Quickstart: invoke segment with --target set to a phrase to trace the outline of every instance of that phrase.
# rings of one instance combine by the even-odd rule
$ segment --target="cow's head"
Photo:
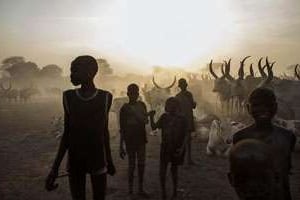
[[[244,72],[244,64],[246,60],[246,59],[250,58],[250,56],[246,56],[240,63],[240,66],[238,72],[238,78],[233,78],[230,74],[230,63],[231,59],[230,58],[229,62],[224,61],[225,63],[225,76],[229,81],[230,82],[231,94],[233,96],[244,96],[245,94],[244,77],[245,73]]]
[[[212,63],[213,65],[213,61],[212,59],[209,65],[209,70],[211,74],[215,79],[214,82],[214,86],[212,91],[219,94],[221,96],[226,96],[228,92],[229,86],[228,82],[225,78],[224,65],[221,66],[222,76],[219,77],[213,70]]]
[[[260,83],[259,85],[258,83],[258,87],[265,87],[269,86],[269,85],[273,79],[274,76],[273,73],[272,69],[275,63],[276,62],[271,63],[268,61],[268,57],[266,57],[266,63],[264,67],[263,68],[261,64],[262,58],[259,60],[258,64],[258,68],[263,79]],[[267,75],[265,72],[265,67],[267,70]]]

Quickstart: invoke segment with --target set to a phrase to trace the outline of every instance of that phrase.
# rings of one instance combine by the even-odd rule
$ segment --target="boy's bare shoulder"
[[[143,101],[139,100],[138,103],[144,107],[146,107],[146,105]]]
[[[275,133],[279,134],[283,137],[287,138],[288,139],[294,139],[296,138],[295,134],[291,131],[285,128],[275,125],[274,126]]]
[[[246,139],[252,138],[252,134],[254,127],[255,126],[252,125],[248,126],[236,132],[233,136],[233,144],[234,144],[241,140]]]
[[[76,90],[77,89],[67,89],[69,90],[64,90],[63,92],[63,96],[69,96],[73,94],[75,94]]]

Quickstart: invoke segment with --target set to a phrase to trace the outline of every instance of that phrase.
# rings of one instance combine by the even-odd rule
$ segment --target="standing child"
[[[104,200],[106,189],[106,174],[114,175],[115,171],[111,155],[108,126],[108,115],[112,100],[112,96],[109,92],[102,90],[96,88],[94,84],[93,79],[97,72],[98,68],[96,60],[90,56],[78,56],[71,64],[71,83],[76,86],[81,85],[81,89],[68,90],[63,93],[64,123],[64,131],[54,163],[46,181],[46,189],[50,191],[58,187],[54,182],[58,175],[58,170],[61,162],[67,150],[68,152],[68,163],[69,181],[72,198],[74,200],[85,200],[86,173],[90,174],[92,185],[94,200]]]
[[[292,165],[292,153],[294,150],[296,139],[295,135],[290,131],[283,128],[277,126],[272,123],[272,119],[273,119],[277,111],[277,102],[276,97],[273,91],[269,89],[265,88],[257,88],[249,96],[247,108],[249,113],[254,119],[254,124],[251,125],[241,130],[234,134],[233,139],[233,143],[234,145],[240,141],[247,139],[256,139],[263,142],[273,146],[276,151],[276,157],[275,155],[276,165],[279,176],[280,184],[278,188],[278,192],[277,199],[284,200],[291,200],[290,185],[289,178],[290,172]]]
[[[182,78],[178,80],[178,87],[180,88],[180,92],[175,96],[179,103],[180,111],[185,118],[186,118],[187,124],[187,160],[189,165],[195,164],[193,160],[192,159],[192,146],[191,148],[192,142],[192,134],[195,130],[193,111],[196,107],[196,103],[193,98],[193,96],[191,92],[187,90],[188,85],[186,79]]]
[[[165,106],[165,113],[160,116],[159,120],[155,124],[154,119],[155,111],[150,111],[150,120],[152,129],[154,130],[158,128],[162,130],[162,138],[160,154],[160,179],[162,194],[162,199],[167,199],[166,188],[166,176],[168,164],[171,163],[171,169],[173,185],[173,194],[172,198],[176,198],[177,194],[178,170],[178,165],[182,165],[184,160],[184,156],[185,140],[187,139],[186,134],[188,128],[186,118],[178,114],[179,103],[176,98],[172,97],[167,100]]]
[[[143,186],[144,178],[145,165],[146,151],[146,145],[147,141],[145,125],[148,123],[147,111],[146,106],[143,102],[138,100],[139,96],[139,89],[138,85],[134,84],[130,84],[127,88],[127,94],[129,98],[129,103],[125,103],[121,108],[120,113],[120,155],[123,160],[126,153],[125,154],[124,141],[125,143],[126,149],[128,156],[128,180],[129,194],[133,194],[133,189],[134,173],[136,162],[137,160],[138,170],[138,176],[139,180],[138,184],[139,188],[139,195],[146,197],[148,197],[148,194],[144,190]]]

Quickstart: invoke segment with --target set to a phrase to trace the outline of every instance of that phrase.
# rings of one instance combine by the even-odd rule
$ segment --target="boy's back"
[[[233,139],[233,144],[235,144],[240,141],[246,139],[257,139],[264,142],[268,144],[274,145],[278,150],[278,158],[283,159],[282,166],[283,164],[283,170],[290,170],[290,160],[291,154],[294,149],[296,138],[294,134],[290,131],[281,127],[280,127],[273,125],[274,126],[267,128],[269,129],[263,129],[257,128],[254,123],[253,125],[252,125],[241,130],[234,134]]]
[[[233,137],[233,145],[243,140],[248,139],[256,139],[272,146],[275,152],[274,151],[275,158],[274,158],[277,171],[279,175],[281,184],[279,186],[278,191],[282,191],[278,193],[283,198],[289,199],[290,192],[289,189],[289,175],[292,165],[291,159],[291,155],[294,150],[296,139],[295,135],[290,131],[286,129],[274,125],[267,129],[263,129],[259,128],[254,125],[248,127],[237,132]]]

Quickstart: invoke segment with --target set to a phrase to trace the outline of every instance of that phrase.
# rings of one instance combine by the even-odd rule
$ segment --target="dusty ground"
[[[68,200],[70,197],[67,178],[58,179],[59,187],[55,192],[46,192],[44,189],[44,179],[54,158],[57,149],[58,143],[53,134],[49,132],[51,118],[52,116],[61,114],[61,105],[57,103],[51,102],[43,102],[23,104],[10,104],[8,105],[0,104],[0,161],[1,165],[0,172],[0,200]],[[180,184],[179,182],[180,196],[178,199],[217,200],[229,200],[236,199],[234,192],[228,183],[226,176],[228,169],[227,164],[227,160],[223,158],[209,157],[205,155],[205,143],[194,141],[193,146],[193,154],[198,164],[190,167],[184,166],[180,168]],[[109,177],[108,200],[120,200],[129,199],[127,195],[126,174],[127,162],[118,158],[118,139],[116,138],[111,141],[117,173],[114,177]],[[151,195],[151,199],[159,199],[158,163],[159,141],[158,137],[149,136],[149,142],[147,148],[146,188]],[[291,182],[294,199],[300,199],[300,161],[299,152],[294,153],[294,173]],[[91,197],[90,190],[88,186],[88,196]],[[64,164],[61,167],[62,174],[64,171]],[[139,199],[136,195],[132,199]]]

